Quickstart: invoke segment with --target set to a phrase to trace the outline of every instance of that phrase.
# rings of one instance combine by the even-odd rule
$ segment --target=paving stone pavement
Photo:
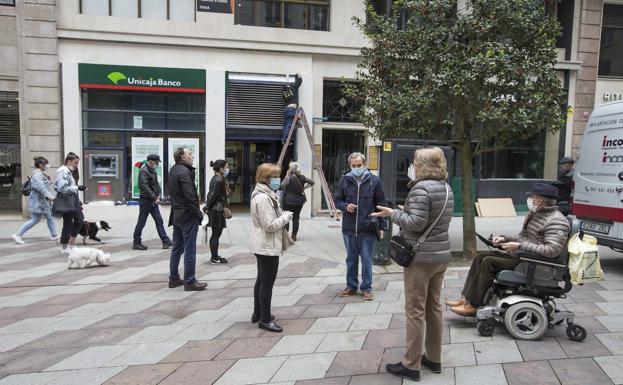
[[[183,288],[167,289],[168,251],[158,248],[157,240],[147,239],[148,252],[130,251],[130,242],[120,239],[98,247],[113,254],[111,266],[69,271],[55,243],[35,235],[23,247],[0,238],[0,384],[102,385],[212,384],[223,385],[264,384],[331,385],[412,384],[385,373],[385,363],[400,361],[405,349],[404,297],[402,277],[397,268],[374,270],[375,301],[365,303],[361,296],[340,299],[335,293],[344,286],[343,254],[334,238],[321,246],[304,238],[280,259],[280,268],[273,296],[274,313],[285,330],[283,334],[266,333],[250,322],[256,259],[246,248],[246,239],[224,240],[221,253],[231,261],[226,267],[207,264],[208,247],[199,244],[197,276],[209,284],[205,292],[183,292]],[[568,341],[563,328],[550,329],[541,341],[514,341],[501,326],[492,337],[480,337],[473,321],[444,310],[443,374],[437,375],[423,369],[421,384],[623,384],[623,265],[606,265],[606,281],[576,287],[560,305],[576,312],[576,322],[586,327],[590,336],[582,343]],[[446,273],[442,297],[457,297],[468,268],[454,265]],[[312,254],[315,246],[323,250],[318,259]],[[327,225],[327,220],[314,223],[316,229]]]

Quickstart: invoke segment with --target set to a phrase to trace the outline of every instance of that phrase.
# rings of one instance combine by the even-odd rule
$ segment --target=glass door
[[[277,152],[280,148],[280,142],[276,141],[264,141],[260,142],[244,141],[226,141],[226,160],[229,164],[230,172],[227,179],[231,190],[230,203],[235,204],[242,204],[246,205],[250,203],[251,194],[255,186],[255,178],[257,167],[263,163],[273,163],[277,161]]]
[[[231,204],[239,204],[243,203],[243,189],[244,153],[244,142],[240,141],[226,141],[225,152],[225,159],[228,163],[230,172],[227,178],[228,184],[231,192],[229,198]]]

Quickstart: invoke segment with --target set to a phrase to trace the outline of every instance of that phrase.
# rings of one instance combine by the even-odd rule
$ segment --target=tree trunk
[[[475,227],[474,202],[472,194],[473,186],[473,154],[469,129],[465,127],[465,116],[462,112],[458,112],[456,119],[456,127],[461,139],[459,146],[459,152],[461,164],[462,192],[461,190],[463,206],[463,258],[475,258],[477,251],[476,234]]]

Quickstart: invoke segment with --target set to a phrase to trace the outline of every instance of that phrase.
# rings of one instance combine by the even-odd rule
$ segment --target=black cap
[[[559,192],[558,188],[550,184],[546,183],[535,183],[532,188],[526,195],[538,195],[543,197],[557,199],[558,197],[558,192]]]
[[[573,158],[569,157],[564,157],[558,161],[559,166],[560,164],[573,163],[571,164],[575,163],[575,160]]]
[[[147,156],[147,161],[155,161],[159,162],[161,161],[159,155],[155,154],[151,154]]]

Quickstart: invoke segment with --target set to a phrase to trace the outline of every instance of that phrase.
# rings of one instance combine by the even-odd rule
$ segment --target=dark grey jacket
[[[412,244],[416,244],[419,238],[442,210],[446,195],[445,181],[433,180],[418,180],[412,186],[405,203],[403,211],[395,210],[391,220],[400,227],[400,235]],[[444,263],[449,262],[451,256],[448,229],[452,217],[454,201],[452,191],[449,188],[449,197],[445,212],[436,226],[416,253],[413,263]]]
[[[171,203],[171,208],[169,220],[169,226],[175,225],[178,226],[186,222],[193,222],[198,225],[202,222],[203,217],[203,213],[200,208],[200,204],[195,183],[195,168],[182,163],[178,163],[173,166],[169,172],[168,187]]]
[[[566,245],[570,227],[568,219],[555,207],[540,207],[536,213],[531,213],[526,217],[523,228],[519,234],[514,236],[503,236],[508,241],[520,242],[520,250],[538,254],[550,258],[555,258],[559,256]]]
[[[161,188],[158,180],[158,176],[156,170],[152,168],[147,164],[144,164],[141,168],[139,174],[139,185],[140,197],[141,199],[156,200],[161,194]]]

